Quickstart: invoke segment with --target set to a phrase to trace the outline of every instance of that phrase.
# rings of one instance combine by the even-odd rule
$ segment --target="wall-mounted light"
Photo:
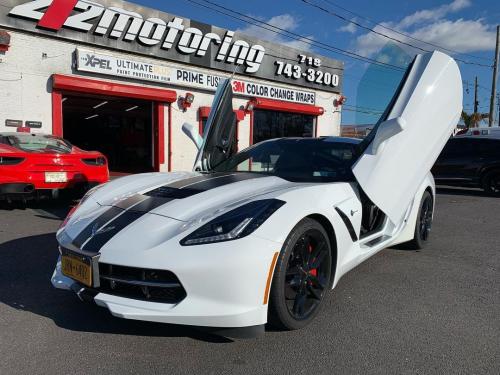
[[[9,50],[11,37],[10,38],[10,34],[6,31],[2,30],[0,30],[0,52],[5,52]]]
[[[341,95],[340,97],[334,99],[333,102],[335,108],[337,108],[345,103],[347,99],[346,97]]]
[[[180,102],[179,104],[181,108],[184,112],[189,108],[190,108],[192,104],[194,101],[194,94],[187,92],[183,98],[180,98]]]
[[[257,105],[257,99],[253,98],[252,97],[247,103],[245,107],[245,113],[249,113],[253,111]]]

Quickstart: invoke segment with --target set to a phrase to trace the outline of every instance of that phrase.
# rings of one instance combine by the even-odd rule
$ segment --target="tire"
[[[425,191],[422,196],[415,226],[414,237],[408,244],[410,249],[419,250],[425,248],[428,243],[430,231],[432,226],[433,212],[433,198],[431,194],[427,191]]]
[[[324,297],[330,285],[332,261],[332,254],[330,241],[327,233],[321,224],[312,219],[306,218],[297,224],[287,238],[278,258],[271,287],[268,312],[268,321],[277,328],[285,330],[292,330],[299,329],[310,323],[319,312]]]
[[[482,179],[482,187],[484,191],[488,193],[496,196],[500,196],[500,170],[492,170],[494,171],[487,172]]]

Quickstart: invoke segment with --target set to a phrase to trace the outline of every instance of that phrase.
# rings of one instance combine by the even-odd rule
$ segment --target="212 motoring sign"
[[[76,54],[76,70],[114,76],[127,77],[133,79],[200,88],[206,90],[215,91],[222,76],[204,72],[141,61],[121,58],[109,55],[99,54],[89,50],[77,49]],[[315,92],[245,81],[238,79],[233,79],[233,93],[246,96],[267,98],[305,104],[315,104]]]
[[[98,1],[82,0],[5,0],[0,10],[0,25],[10,28],[78,42],[83,44],[100,46],[154,57],[229,72],[235,71],[240,74],[333,92],[340,92],[343,67],[342,62],[301,52],[285,46],[263,41],[234,32],[119,0],[102,0]]]

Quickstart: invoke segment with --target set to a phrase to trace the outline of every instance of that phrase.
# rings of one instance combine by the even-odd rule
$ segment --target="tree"
[[[462,111],[461,117],[464,123],[467,128],[472,128],[477,127],[479,122],[490,117],[488,113],[473,113],[469,114],[464,111]]]

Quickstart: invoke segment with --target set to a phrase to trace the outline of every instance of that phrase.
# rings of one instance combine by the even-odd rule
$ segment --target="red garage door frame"
[[[177,100],[177,91],[164,89],[125,84],[72,76],[57,74],[52,75],[52,131],[54,135],[63,137],[62,96],[62,92],[90,93],[89,94],[132,98],[153,101],[154,105],[154,132],[156,141],[154,145],[155,157],[154,167],[158,171],[161,164],[165,163],[165,110],[168,109],[168,163],[167,161],[168,171],[172,171],[172,144],[171,109],[169,104]]]
[[[297,103],[290,102],[270,99],[260,98],[251,98],[250,101],[253,105],[254,109],[270,110],[274,111],[296,113],[317,116],[323,115],[325,111],[323,107],[313,105]],[[250,137],[249,144],[252,145],[253,143],[254,115],[253,111],[250,111]],[[316,136],[317,132],[317,122],[314,128],[314,136]]]

